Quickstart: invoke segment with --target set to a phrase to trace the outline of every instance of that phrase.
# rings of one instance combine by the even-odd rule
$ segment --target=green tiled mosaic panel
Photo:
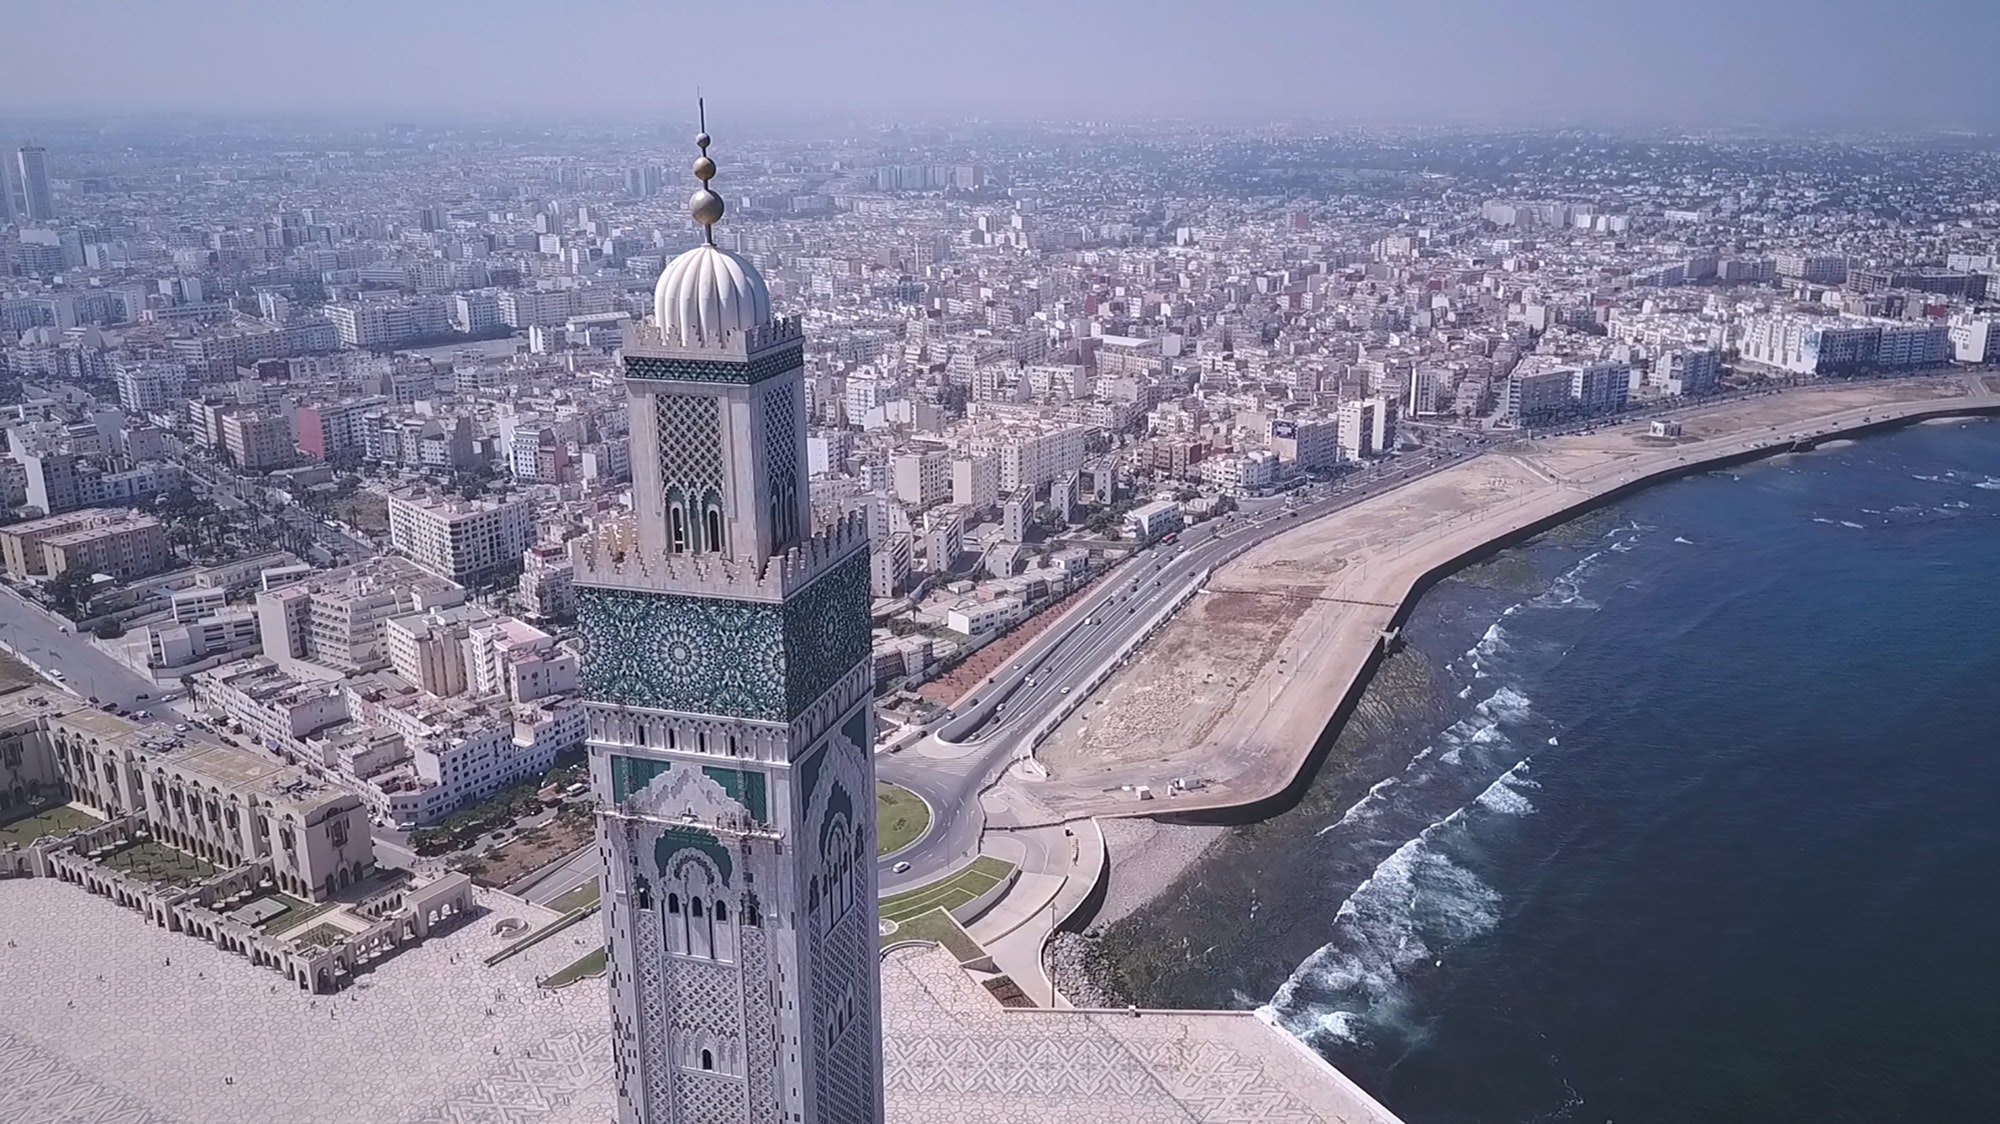
[[[870,659],[871,594],[868,552],[859,551],[834,567],[789,600],[784,609],[784,638],[789,675],[785,686],[792,716],[803,712],[854,667]]]
[[[788,721],[782,615],[779,605],[620,590],[580,588],[578,620],[585,647],[584,689],[592,699],[678,711],[772,721]]]
[[[637,355],[625,355],[624,360],[626,377],[634,379],[675,380],[744,385],[752,385],[797,369],[803,365],[801,344],[793,344],[745,362]]]
[[[803,712],[845,674],[869,658],[869,574],[867,553],[858,552],[825,573],[783,605],[588,587],[579,589],[579,628],[585,644],[584,688],[589,697],[606,702],[767,721],[789,721]]]

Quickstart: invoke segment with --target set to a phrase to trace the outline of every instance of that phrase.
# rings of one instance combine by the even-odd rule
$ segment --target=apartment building
[[[952,459],[948,452],[941,450],[926,450],[896,455],[892,462],[895,495],[904,502],[925,507],[948,500],[953,496]]]
[[[463,588],[397,556],[382,556],[354,566],[315,574],[304,580],[259,593],[256,600],[263,653],[285,670],[323,677],[381,667],[389,663],[383,628],[388,619],[405,613],[461,603],[466,596]]]
[[[569,561],[567,549],[561,546],[534,547],[524,552],[518,588],[523,608],[531,618],[542,620],[567,619],[575,614],[577,603],[573,564]]]
[[[476,583],[516,571],[536,530],[533,502],[527,499],[477,500],[438,497],[418,492],[399,492],[389,496],[389,531],[391,546],[431,572],[459,583]]]
[[[229,461],[239,469],[248,472],[262,472],[291,465],[295,460],[295,449],[290,420],[281,414],[267,414],[249,411],[235,411],[223,415],[221,422],[222,447]]]
[[[30,520],[0,529],[0,553],[9,575],[19,580],[33,576],[57,577],[74,566],[88,573],[103,573],[123,582],[168,570],[175,561],[162,524],[156,518],[133,511],[88,510]]]

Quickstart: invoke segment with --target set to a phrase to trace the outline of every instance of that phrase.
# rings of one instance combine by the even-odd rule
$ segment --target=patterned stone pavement
[[[287,1121],[302,1124],[600,1124],[613,1116],[604,980],[585,980],[552,994],[533,983],[587,951],[589,922],[491,969],[480,961],[503,943],[490,929],[509,909],[482,891],[483,912],[456,931],[400,953],[338,996],[310,996],[287,985],[282,976],[187,936],[162,930],[102,898],[54,880],[0,881],[0,1124],[215,1124]]]
[[[1069,1124],[1326,1124],[1398,1124],[1389,1112],[1284,1034],[1247,1012],[1146,1012],[1139,1015],[1080,1011],[1004,1011],[958,968],[953,958],[931,947],[890,951],[883,965],[888,1124],[1017,1124],[1021,1121],[1061,1120]]]
[[[585,952],[597,935],[563,933],[491,969],[481,961],[504,942],[490,931],[512,904],[480,891],[481,914],[456,931],[400,953],[338,996],[309,996],[276,974],[190,937],[160,929],[104,899],[53,880],[0,880],[0,1124],[604,1124],[614,1118],[606,986],[600,977],[548,994],[533,984]],[[1392,1116],[1276,1029],[1242,1013],[1004,1011],[940,950],[908,947],[885,957],[883,972],[888,1124],[1008,1124],[1044,1120],[1083,1124],[1313,1124],[1397,1124]]]

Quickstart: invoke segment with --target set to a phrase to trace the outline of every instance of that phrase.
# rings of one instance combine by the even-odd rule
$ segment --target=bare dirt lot
[[[1497,538],[1585,505],[1616,488],[1689,469],[1705,461],[1931,409],[1972,392],[1992,405],[1992,393],[1979,378],[1967,376],[1924,381],[1859,384],[1755,398],[1679,415],[1684,440],[1667,445],[1648,437],[1644,422],[1547,440],[1521,441],[1279,535],[1219,570],[1201,594],[1037,750],[1052,778],[1035,786],[1037,799],[1061,815],[1165,813],[1189,806],[1224,807],[1270,796],[1289,784],[1341,698],[1355,687],[1396,612],[1423,574]],[[1207,783],[1198,793],[1166,798],[1168,781],[1191,775]],[[1140,805],[1128,790],[1146,784],[1160,798]]]

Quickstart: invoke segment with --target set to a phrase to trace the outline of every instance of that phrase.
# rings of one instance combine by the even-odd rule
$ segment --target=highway
[[[48,674],[80,697],[92,697],[127,708],[150,708],[156,706],[160,689],[83,638],[64,631],[69,623],[11,588],[0,593],[0,643],[41,673]]]
[[[923,883],[959,865],[976,852],[985,821],[978,794],[1010,763],[1028,755],[1033,728],[1068,697],[1084,691],[1125,644],[1143,633],[1159,612],[1212,570],[1279,533],[1480,454],[1487,442],[1468,439],[1449,451],[1432,449],[1406,454],[1329,483],[1314,484],[1290,494],[1244,501],[1241,511],[1181,531],[1173,544],[1154,544],[1112,570],[1061,620],[1028,644],[971,699],[933,727],[929,738],[877,760],[878,778],[912,789],[932,807],[935,822],[927,833],[908,848],[880,860],[879,883],[886,892]]]

